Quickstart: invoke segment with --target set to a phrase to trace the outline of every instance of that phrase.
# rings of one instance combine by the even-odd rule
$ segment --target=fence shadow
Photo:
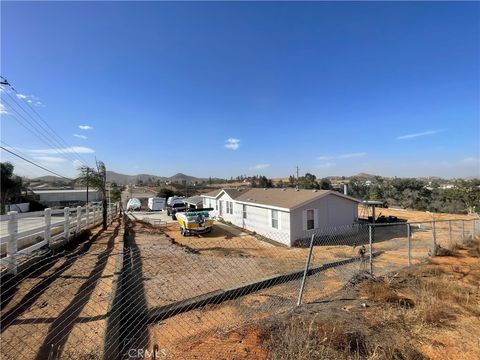
[[[96,262],[91,271],[88,278],[80,287],[71,301],[56,318],[49,328],[46,336],[36,355],[35,359],[39,360],[49,358],[59,358],[63,347],[80,314],[89,300],[101,275],[107,264],[108,259],[114,247],[115,238],[118,236],[121,220],[117,220],[115,227],[108,240],[107,247],[103,251],[98,254]],[[56,272],[54,278],[57,278],[59,274]]]

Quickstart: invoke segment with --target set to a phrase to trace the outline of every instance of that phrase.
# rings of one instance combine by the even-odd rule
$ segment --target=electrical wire
[[[74,179],[66,177],[49,169],[32,161],[31,161],[24,157],[0,145],[0,148],[5,151],[29,163],[33,165],[58,177],[73,181]]]
[[[48,130],[44,127],[27,111],[6,91],[7,96],[9,96],[34,122],[60,146],[59,150],[65,150],[60,147],[65,146],[72,150],[67,154],[75,154],[78,158],[74,160],[80,161],[84,165],[88,166],[88,161],[86,161],[84,157],[74,150],[74,148],[63,139],[48,123],[34,108],[31,104],[26,101],[23,97],[21,98],[27,106],[38,118],[48,129]],[[5,77],[1,76],[0,77],[3,80],[0,85],[9,86],[10,89],[15,93],[17,98],[19,98],[20,93],[11,85]]]

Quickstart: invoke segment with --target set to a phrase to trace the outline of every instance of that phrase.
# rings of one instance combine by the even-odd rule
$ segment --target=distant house
[[[87,199],[86,190],[56,189],[58,190],[33,190],[34,195],[37,200],[41,203],[46,206],[65,206],[83,204],[85,203]],[[101,200],[101,192],[95,189],[89,189],[88,194],[88,198],[89,202],[95,202]]]
[[[232,190],[226,189],[213,191],[201,196],[204,200],[204,206],[215,208],[213,215],[229,221],[238,226],[257,233],[291,247],[295,241],[307,237],[314,231],[324,227],[351,225],[358,220],[358,206],[359,200],[331,190],[298,190],[291,188],[271,188],[265,189],[255,188],[244,190]]]

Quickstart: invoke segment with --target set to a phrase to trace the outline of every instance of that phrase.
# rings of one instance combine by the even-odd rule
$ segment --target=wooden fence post
[[[44,211],[45,226],[44,237],[48,244],[50,246],[52,242],[51,235],[51,208],[46,208]]]
[[[69,219],[70,211],[69,207],[65,207],[64,210],[64,237],[67,242],[69,241],[69,236],[70,228],[69,230],[70,223]]]
[[[80,233],[81,228],[81,224],[82,208],[81,206],[77,206],[77,210],[76,219],[77,223],[76,224],[76,232],[77,234]]]
[[[8,212],[9,217],[8,224],[8,232],[9,236],[7,244],[7,256],[9,259],[9,263],[8,272],[15,275],[17,274],[17,256],[16,258],[18,247],[17,239],[18,229],[18,220],[17,218],[18,214],[16,210]]]
[[[87,204],[85,207],[86,216],[85,227],[86,228],[90,227],[89,226],[89,214],[90,208]]]

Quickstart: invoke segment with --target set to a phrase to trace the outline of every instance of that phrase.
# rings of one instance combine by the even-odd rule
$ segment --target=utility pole
[[[296,177],[297,181],[296,188],[299,189],[299,168],[297,164],[296,169]]]

